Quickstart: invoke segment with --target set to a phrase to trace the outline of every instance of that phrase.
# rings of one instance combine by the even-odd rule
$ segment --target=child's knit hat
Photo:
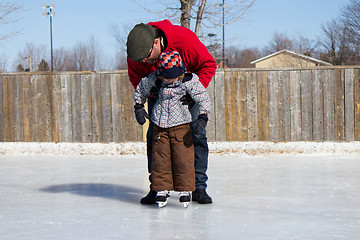
[[[157,74],[162,77],[168,79],[173,79],[178,77],[183,73],[185,73],[186,69],[185,65],[184,65],[178,52],[176,51],[168,51],[170,52],[163,53],[160,55],[159,62],[159,68],[158,66]]]

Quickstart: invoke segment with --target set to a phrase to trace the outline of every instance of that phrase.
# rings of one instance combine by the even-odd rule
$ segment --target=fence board
[[[279,96],[279,71],[270,71],[268,75],[269,87],[269,101],[268,99],[269,105],[269,129],[270,141],[280,141],[280,125],[279,104],[280,101]]]
[[[252,71],[246,73],[247,77],[247,101],[248,105],[247,109],[248,123],[248,140],[251,141],[256,141],[258,140],[258,136],[257,109],[257,91],[256,76],[256,72]]]
[[[120,77],[119,75],[111,74],[107,74],[110,79],[111,83],[111,95],[112,113],[112,117],[113,137],[113,141],[115,142],[119,142],[123,139],[125,134],[124,133],[121,126],[124,126],[122,115],[121,100],[120,87],[121,89],[120,82]],[[101,76],[101,78],[102,78],[106,76]]]
[[[215,83],[214,78],[215,78],[214,76],[211,82],[210,82],[208,87],[206,88],[207,92],[208,93],[211,100],[211,114],[210,114],[208,123],[206,129],[206,134],[209,141],[215,141],[215,131],[216,133],[215,126],[215,116],[214,112],[215,100]]]
[[[42,130],[44,134],[43,139],[45,139],[41,141],[47,142],[45,141],[51,142],[53,141],[52,137],[53,133],[52,125],[51,118],[52,120],[51,113],[51,94],[52,90],[51,88],[50,81],[53,79],[49,78],[48,79],[49,75],[43,75],[38,79],[40,87],[39,89],[42,94],[41,93],[40,103],[38,103],[42,105],[42,116],[44,119],[44,127]]]
[[[125,140],[126,136],[130,136],[131,141],[135,141],[137,136],[135,131],[138,124],[132,124],[136,122],[134,115],[135,116],[133,108],[134,103],[133,100],[134,89],[130,87],[129,81],[123,75],[120,76],[120,81],[121,85],[120,92],[121,95],[126,96],[126,98],[122,98],[121,101],[122,116],[125,116],[125,122],[126,130],[127,130],[123,136]],[[129,107],[130,105],[131,107],[131,111],[128,111]]]
[[[356,141],[360,141],[360,69],[354,69],[354,140]]]
[[[226,103],[225,102],[224,81],[224,72],[220,72],[219,74],[215,75],[214,82],[214,90],[215,94],[214,99],[215,99],[213,109],[214,109],[215,129],[216,130],[215,135],[215,140],[218,141],[226,141],[227,138],[226,133],[225,109],[224,107]]]
[[[257,113],[258,129],[258,140],[263,141],[269,141],[269,114],[268,91],[267,76],[267,72],[265,71],[261,71],[256,73],[257,93],[257,107],[258,115]]]
[[[291,131],[291,141],[297,141],[301,140],[301,132],[302,128],[301,119],[301,101],[300,80],[300,72],[296,71],[290,71],[290,117],[291,125],[290,123]]]
[[[51,116],[50,118],[49,95],[47,84],[46,77],[45,75],[32,75],[31,78],[32,88],[32,92],[33,96],[32,103],[33,116],[36,121],[32,125],[32,133],[35,139],[37,139],[42,142],[52,141],[51,136],[52,134],[52,130],[50,122]]]
[[[232,75],[235,73],[229,72],[225,72],[224,75],[225,80],[224,83],[225,97],[225,101],[227,104],[225,106],[225,116],[226,126],[229,126],[226,128],[226,132],[227,140],[230,141],[234,141],[234,140],[238,134],[237,133],[237,129],[234,125],[230,125],[230,123],[234,122],[235,123],[234,119],[238,118],[237,117],[237,111],[235,110],[236,106],[237,97],[236,95],[237,85],[238,85],[236,80],[234,81]]]
[[[247,141],[248,139],[248,132],[247,111],[247,80],[246,73],[241,71],[238,75],[239,87],[239,105],[238,110],[240,114],[239,119],[238,121],[240,125],[238,126],[240,130],[239,141]]]
[[[319,141],[324,140],[324,109],[323,102],[324,104],[323,98],[324,100],[323,91],[323,77],[322,70],[313,70],[312,73],[312,88],[313,116],[313,129],[312,133],[313,133],[312,139],[315,141]]]
[[[344,93],[344,70],[342,69],[335,69],[335,128],[336,140],[340,141],[345,140],[344,123],[345,118],[344,115],[344,98],[345,100]]]
[[[142,138],[142,128],[141,126],[137,124],[132,124],[137,122],[136,121],[133,107],[134,106],[133,97],[134,93],[134,89],[130,83],[127,74],[124,73],[120,75],[121,91],[121,96],[126,96],[125,98],[121,98],[121,107],[126,120],[125,125],[126,125],[126,129],[128,129],[127,136],[123,136],[123,141],[127,139],[129,135],[130,137],[129,141],[140,141]]]
[[[81,110],[81,103],[82,105],[81,98],[81,75],[79,74],[74,74],[72,77],[70,84],[72,90],[71,93],[72,116],[72,131],[73,139],[77,142],[81,142],[82,140],[82,131]]]
[[[352,69],[346,69],[345,72],[345,115],[345,134],[344,138],[348,141],[353,141],[354,139],[354,70]]]
[[[14,99],[14,81],[8,76],[4,76],[3,81],[3,103],[4,119],[3,132],[4,130],[3,138],[5,142],[13,142],[15,139],[15,131],[14,133],[15,128],[14,124],[15,120],[14,113],[15,104]]]
[[[244,73],[230,71],[225,73],[225,80],[224,84],[225,90],[225,102],[227,103],[225,107],[226,111],[226,117],[225,115],[226,123],[226,135],[228,141],[246,141],[247,137],[247,131],[246,108],[246,77]]]
[[[14,97],[14,141],[19,142],[23,142],[24,140],[23,116],[22,99],[23,99],[21,87],[22,87],[22,77],[10,80],[14,82],[14,93],[13,91]]]
[[[49,76],[49,90],[51,99],[50,104],[51,102],[51,114],[52,130],[53,128],[52,135],[52,141],[55,142],[59,142],[61,138],[62,117],[61,114],[61,87],[60,76],[56,74]]]
[[[93,131],[92,120],[91,89],[91,79],[93,74],[84,74],[80,75],[80,86],[81,92],[80,96],[81,102],[80,100],[81,118],[81,142],[92,142],[93,140],[93,135],[92,137]]]
[[[22,92],[23,98],[22,104],[23,112],[23,123],[24,141],[26,142],[30,142],[35,141],[35,137],[33,133],[32,133],[34,118],[33,111],[32,106],[33,108],[32,100],[33,92],[32,94],[31,80],[29,75],[20,75],[19,77],[23,79],[22,84],[22,88],[23,94]]]
[[[226,72],[225,79],[225,99],[227,111],[226,119],[227,133],[227,141],[247,141],[247,129],[246,106],[246,74],[243,72],[238,72],[232,71],[230,72]]]
[[[312,140],[312,97],[311,92],[312,94],[311,88],[312,82],[311,75],[311,71],[309,70],[302,70],[300,73],[300,82],[301,100],[302,122],[302,135],[301,140],[308,141]]]
[[[280,131],[280,140],[285,141],[290,141],[291,139],[291,130],[290,123],[291,125],[290,114],[290,94],[289,71],[280,71],[279,76],[279,91],[280,95],[279,110],[280,121],[279,125]]]
[[[324,70],[324,139],[330,141],[335,139],[335,128],[334,123],[335,117],[334,119],[335,109],[335,78],[334,71],[330,70]]]
[[[3,83],[3,75],[0,75],[0,142],[4,141],[3,133],[4,131],[4,127],[3,129],[5,119],[4,110],[4,105],[3,103],[5,99],[4,100],[3,93],[3,88],[4,90]]]
[[[100,76],[101,75],[95,74],[91,74],[90,80],[91,90],[91,112],[92,134],[92,140],[95,142],[105,142],[103,139],[102,118],[102,112],[101,97]]]
[[[75,139],[73,138],[72,129],[72,97],[71,79],[69,74],[62,74],[61,76],[60,74],[61,88],[61,103],[62,109],[61,107],[62,124],[63,122],[62,132],[60,140],[62,142],[75,142]]]

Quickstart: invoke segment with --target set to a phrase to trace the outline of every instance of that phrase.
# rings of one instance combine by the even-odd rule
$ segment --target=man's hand
[[[144,105],[142,104],[138,104],[137,102],[134,107],[136,119],[139,124],[142,125],[146,122],[146,119],[144,118],[148,118],[149,120],[149,117],[147,113],[144,108]]]
[[[190,110],[194,105],[195,104],[194,100],[191,97],[189,93],[187,93],[187,94],[181,97],[180,100],[182,103],[182,105],[188,105]]]
[[[192,123],[192,130],[195,135],[197,135],[201,134],[204,130],[207,124],[208,120],[208,118],[206,114],[200,114],[196,120]]]

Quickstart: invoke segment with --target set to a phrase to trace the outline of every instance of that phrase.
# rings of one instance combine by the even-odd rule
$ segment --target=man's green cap
[[[140,61],[146,58],[148,55],[154,43],[156,29],[153,27],[149,25],[143,24],[145,23],[142,23],[135,25],[133,29],[130,32],[127,38],[127,54],[130,59],[136,62]]]

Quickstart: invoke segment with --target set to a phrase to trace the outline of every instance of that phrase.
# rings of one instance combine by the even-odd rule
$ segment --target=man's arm
[[[209,52],[207,48],[191,30],[178,26],[174,27],[178,34],[179,38],[175,43],[177,51],[179,52],[189,72],[194,73],[198,76],[200,81],[206,89],[215,73],[217,67],[216,62]]]

